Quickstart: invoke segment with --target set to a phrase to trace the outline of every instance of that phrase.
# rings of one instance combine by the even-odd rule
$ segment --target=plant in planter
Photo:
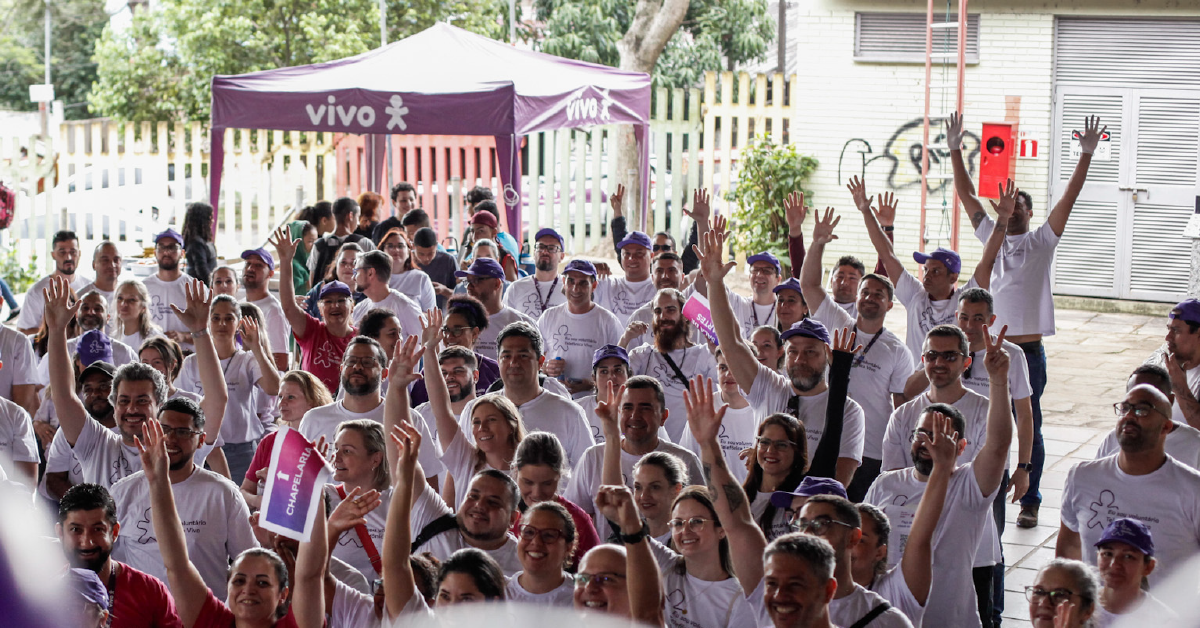
[[[788,227],[784,212],[784,201],[791,192],[802,191],[807,199],[812,197],[812,192],[803,186],[818,166],[817,159],[799,153],[794,144],[778,146],[765,136],[757,136],[742,150],[737,181],[725,195],[725,199],[736,204],[732,217],[734,224],[732,244],[735,250],[749,255],[768,250],[782,260],[787,260],[787,241]]]

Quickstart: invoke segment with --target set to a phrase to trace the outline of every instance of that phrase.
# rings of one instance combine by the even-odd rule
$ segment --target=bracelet
[[[1032,464],[1027,462],[1028,463],[1018,463],[1016,466],[1018,470],[1032,471]]]
[[[190,336],[195,339],[196,338],[200,338],[208,335],[208,329],[203,329],[198,331],[191,331]]]
[[[620,534],[619,537],[623,544],[630,545],[638,543],[650,536],[649,527],[647,521],[643,517],[642,522],[642,527],[638,532],[631,534]]]
[[[886,232],[893,232],[894,230],[894,226],[885,226],[881,228]]]

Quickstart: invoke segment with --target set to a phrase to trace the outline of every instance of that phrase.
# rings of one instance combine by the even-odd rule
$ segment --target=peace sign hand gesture
[[[170,304],[171,308],[182,323],[192,332],[201,332],[207,328],[209,316],[213,295],[199,280],[192,279],[185,284],[185,299],[186,309],[182,310],[174,303]]]
[[[684,401],[688,424],[693,436],[699,444],[717,444],[723,418],[728,408],[728,404],[721,404],[720,408],[716,407],[712,379],[698,375],[692,378],[690,387],[684,392]]]
[[[813,245],[824,245],[829,243],[839,238],[832,232],[840,221],[840,216],[835,216],[833,207],[827,207],[823,216],[818,216],[812,239]]]
[[[51,276],[50,285],[43,289],[45,304],[44,315],[47,329],[64,329],[81,307],[81,301],[75,298],[66,279],[59,276]]]
[[[609,203],[613,211],[613,218],[620,217],[623,215],[622,211],[624,195],[626,190],[624,185],[618,183],[617,190],[609,195]]]
[[[989,329],[985,324],[984,329],[984,339],[986,350],[984,363],[989,376],[992,380],[1007,378],[1010,361],[1009,355],[1002,346],[1007,330],[1007,324],[1002,328],[993,342]]]
[[[606,438],[613,437],[619,438],[620,434],[619,421],[619,407],[620,401],[626,389],[623,384],[614,391],[613,381],[609,380],[605,391],[598,391],[597,404],[595,410],[597,417],[601,419],[603,430]]]

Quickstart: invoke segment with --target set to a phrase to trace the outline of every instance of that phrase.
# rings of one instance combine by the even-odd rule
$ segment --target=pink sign
[[[309,540],[316,510],[320,502],[323,486],[331,477],[331,472],[326,462],[316,448],[296,430],[281,426],[274,442],[261,508],[260,526],[269,531],[304,542]]]
[[[709,301],[706,297],[698,293],[693,293],[684,306],[683,315],[697,327],[709,340],[714,345],[719,344],[712,321]]]

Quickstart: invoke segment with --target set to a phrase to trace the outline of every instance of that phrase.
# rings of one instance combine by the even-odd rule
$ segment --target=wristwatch
[[[199,338],[208,335],[208,329],[203,329],[198,331],[191,331],[189,335],[193,338]]]
[[[632,534],[620,534],[619,537],[622,543],[628,545],[640,543],[644,539],[650,537],[649,527],[645,517],[642,520],[642,526],[640,530]]]
[[[1016,466],[1018,470],[1032,471],[1032,463],[1018,463]]]

